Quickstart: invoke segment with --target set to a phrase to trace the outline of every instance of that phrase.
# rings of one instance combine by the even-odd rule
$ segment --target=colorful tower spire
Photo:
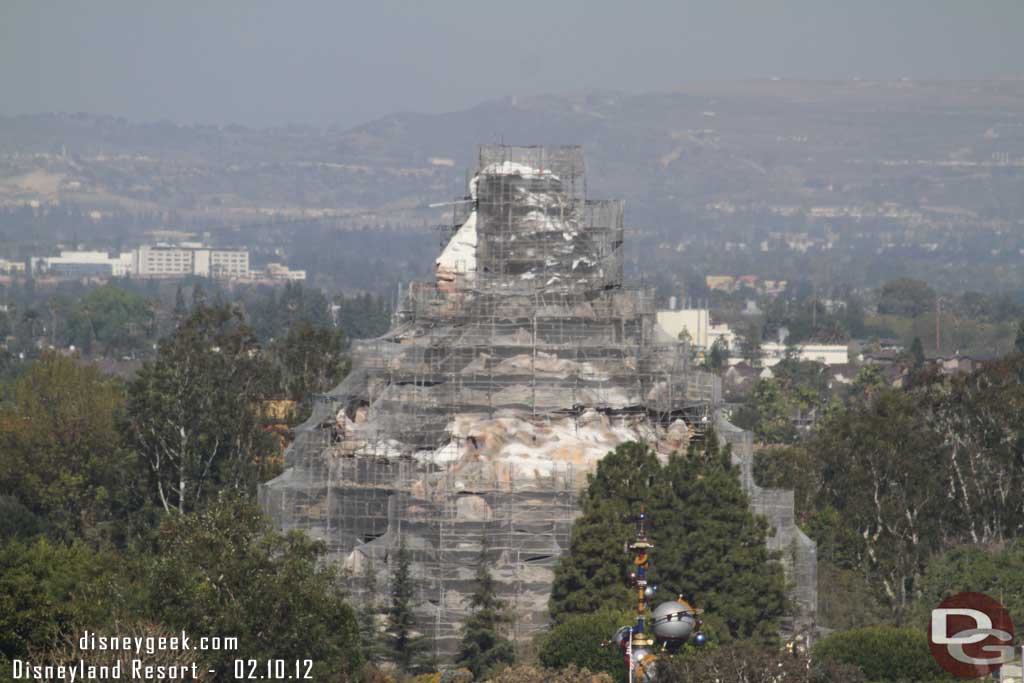
[[[647,515],[642,507],[638,516],[635,540],[628,546],[633,555],[634,568],[630,575],[630,583],[636,592],[637,615],[635,625],[623,627],[616,633],[614,641],[623,649],[631,683],[635,681],[653,682],[655,665],[658,656],[652,647],[660,644],[660,650],[671,654],[694,633],[694,644],[703,645],[707,637],[699,631],[702,623],[698,617],[702,610],[693,607],[680,596],[673,600],[662,603],[655,609],[652,616],[648,616],[649,601],[655,597],[658,587],[649,583],[650,559],[654,546],[647,537]]]

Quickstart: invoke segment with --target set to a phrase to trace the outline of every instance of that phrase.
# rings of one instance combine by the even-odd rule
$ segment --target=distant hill
[[[139,224],[215,231],[220,226],[242,226],[248,235],[229,240],[274,246],[289,238],[285,221],[317,221],[321,229],[404,227],[420,231],[451,219],[449,210],[426,205],[462,195],[480,143],[584,145],[591,195],[626,199],[628,269],[658,274],[665,292],[681,279],[702,283],[702,273],[754,274],[783,280],[797,275],[870,287],[890,276],[914,276],[960,288],[1024,289],[1024,85],[1024,80],[976,82],[818,82],[772,81],[690,84],[669,92],[632,95],[599,92],[502,99],[443,114],[397,113],[353,128],[182,126],[169,122],[137,123],[114,117],[56,114],[0,118],[0,213],[59,204],[98,218],[80,219],[72,229],[51,216],[31,218],[33,239],[102,238],[106,216],[120,216],[116,233],[128,240]],[[7,221],[9,235],[26,235],[29,216]]]
[[[975,166],[1003,158],[1024,159],[1024,81],[950,83],[769,81],[765,82],[692,84],[672,92],[637,95],[602,93],[505,99],[446,114],[394,114],[348,130],[295,127],[258,130],[241,127],[179,126],[168,122],[141,124],[110,117],[47,115],[0,118],[0,152],[9,166],[11,153],[67,153],[102,183],[104,171],[130,167],[157,178],[156,187],[127,187],[114,176],[107,192],[182,209],[246,205],[369,209],[441,199],[460,188],[465,169],[473,167],[476,144],[503,141],[516,144],[584,144],[594,193],[628,199],[631,217],[645,222],[670,220],[718,201],[808,205],[850,202],[907,202],[917,197],[974,211],[999,210],[1007,198],[998,186],[987,187]],[[150,159],[116,159],[120,155],[146,156]]]

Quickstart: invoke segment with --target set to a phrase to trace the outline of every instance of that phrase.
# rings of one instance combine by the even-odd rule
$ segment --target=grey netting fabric
[[[701,438],[721,398],[718,378],[693,368],[687,344],[656,344],[653,290],[623,284],[623,207],[621,202],[587,200],[582,152],[578,147],[484,146],[466,199],[455,212],[451,237],[436,262],[436,281],[406,286],[392,329],[381,338],[353,343],[353,371],[339,386],[318,400],[312,417],[297,429],[282,475],[260,488],[260,503],[281,530],[299,529],[327,544],[332,558],[349,572],[353,594],[361,601],[365,574],[373,573],[383,601],[396,549],[402,540],[412,552],[419,622],[441,658],[455,651],[478,554],[485,538],[503,594],[510,604],[513,636],[522,643],[547,625],[547,600],[557,559],[567,549],[579,491],[598,460],[618,443],[643,439],[663,453],[685,448],[690,439]],[[793,541],[813,560],[814,546],[793,526],[792,495],[775,506],[760,503],[751,480],[755,508],[787,527],[772,543]],[[813,585],[800,604],[814,613]],[[799,579],[806,570],[799,562],[789,566]]]

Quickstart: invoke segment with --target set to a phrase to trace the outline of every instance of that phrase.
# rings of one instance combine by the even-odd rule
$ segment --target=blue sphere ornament
[[[708,639],[706,634],[702,632],[698,632],[694,637],[693,641],[694,645],[698,646],[702,646],[706,644]]]

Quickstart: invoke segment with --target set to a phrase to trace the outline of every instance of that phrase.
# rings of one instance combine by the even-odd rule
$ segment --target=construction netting
[[[663,453],[680,450],[703,435],[721,398],[718,378],[695,368],[687,343],[656,343],[654,298],[650,288],[625,286],[622,275],[623,212],[621,202],[586,200],[583,155],[579,148],[485,146],[480,149],[480,166],[437,263],[437,280],[406,287],[391,330],[382,337],[353,344],[353,370],[343,383],[317,401],[312,417],[298,429],[286,457],[287,472],[260,489],[261,503],[281,529],[299,529],[326,543],[334,559],[352,575],[351,588],[361,601],[373,598],[360,592],[374,583],[384,595],[398,545],[403,542],[412,552],[420,625],[440,657],[454,652],[477,557],[486,541],[503,597],[510,601],[513,635],[520,644],[547,625],[547,602],[556,562],[566,549],[581,487],[600,458],[625,440],[645,441]]]

